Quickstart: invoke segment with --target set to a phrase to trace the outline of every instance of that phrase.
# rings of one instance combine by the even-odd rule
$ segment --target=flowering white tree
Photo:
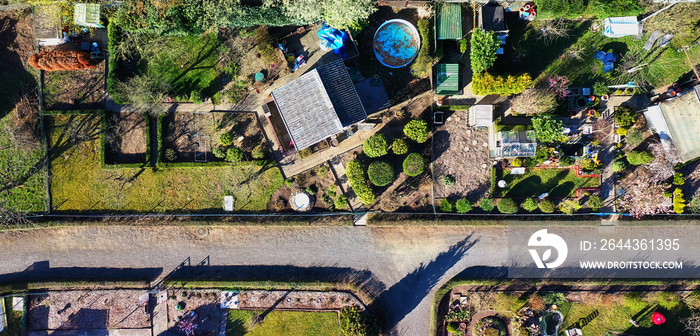
[[[624,181],[623,186],[625,192],[620,202],[621,208],[629,211],[630,215],[636,218],[640,218],[644,216],[665,213],[669,213],[670,209],[667,198],[663,194],[669,187],[669,185],[653,179],[651,174],[645,170],[641,170],[637,176]]]
[[[649,174],[652,181],[660,182],[668,179],[675,174],[674,165],[680,162],[680,160],[675,149],[671,148],[667,150],[659,143],[649,144],[649,150],[654,157],[653,161],[645,166]]]

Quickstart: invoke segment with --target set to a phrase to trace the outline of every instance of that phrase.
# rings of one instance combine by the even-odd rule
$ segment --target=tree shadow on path
[[[468,250],[476,244],[479,240],[470,235],[453,245],[446,251],[441,253],[433,260],[426,264],[422,264],[417,268],[391,287],[380,294],[374,302],[373,306],[380,305],[386,313],[385,328],[391,334],[395,334],[397,324],[401,321],[418,306],[423,299],[428,296],[433,289],[437,286],[442,277],[464,257]]]

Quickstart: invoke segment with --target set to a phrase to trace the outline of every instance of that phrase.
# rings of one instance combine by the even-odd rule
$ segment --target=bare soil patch
[[[327,292],[305,291],[273,291],[252,290],[239,292],[239,308],[243,309],[258,310],[266,309],[273,306],[277,309],[316,310],[338,310],[347,307],[361,306],[359,301],[350,294],[345,292]]]
[[[473,202],[487,196],[490,186],[490,177],[491,163],[488,156],[488,131],[467,127],[467,111],[456,111],[445,121],[444,125],[437,127],[434,136],[435,147],[433,153],[434,157],[435,181],[435,198],[467,198]],[[456,184],[449,186],[444,184],[443,177],[448,175],[454,178]]]
[[[103,101],[105,94],[105,80],[106,76],[105,67],[106,62],[102,61],[90,69],[73,70],[49,71],[43,71],[43,86],[44,104],[46,109],[53,110],[94,109],[99,109],[103,107]]]
[[[207,336],[218,335],[225,314],[224,310],[220,308],[220,295],[218,291],[184,291],[180,292],[171,292],[170,298],[167,302],[168,316],[168,330],[179,335],[186,335],[182,328],[178,326],[178,322],[192,318],[191,311],[196,314],[193,321],[197,326],[195,330],[197,335]],[[183,306],[182,310],[177,309],[178,305]]]
[[[54,291],[41,295],[30,296],[27,324],[29,330],[62,329],[74,330],[79,329],[126,329],[151,328],[150,314],[144,314],[144,307],[139,305],[139,296],[146,294],[146,291],[125,290],[86,290],[84,291]]]
[[[123,112],[119,114],[109,114],[107,118],[107,129],[108,163],[136,163],[145,162],[147,149],[146,143],[147,139],[146,128],[146,121],[143,114],[133,111],[131,112]]]
[[[166,149],[173,149],[177,154],[177,162],[190,162],[194,161],[195,152],[206,152],[206,161],[223,161],[222,157],[217,159],[212,153],[212,149],[216,147],[222,147],[219,141],[221,135],[228,133],[232,134],[234,139],[233,146],[240,148],[244,154],[244,160],[259,159],[252,156],[256,147],[264,152],[266,158],[270,158],[269,147],[266,137],[262,131],[254,113],[220,113],[176,113],[168,115],[164,120],[164,145]]]

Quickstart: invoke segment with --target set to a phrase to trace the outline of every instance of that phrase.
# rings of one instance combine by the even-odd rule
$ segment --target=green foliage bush
[[[347,196],[341,195],[337,198],[335,199],[334,204],[336,209],[341,210],[347,208],[348,204],[348,201],[346,197]]]
[[[376,134],[369,137],[363,144],[363,150],[366,155],[371,158],[380,157],[388,153],[388,142],[386,138],[383,134]]]
[[[566,199],[558,205],[559,209],[562,213],[568,214],[570,215],[582,208],[578,200],[574,199]]]
[[[453,176],[449,175],[444,175],[442,179],[445,186],[451,186],[455,184],[456,182],[455,178]]]
[[[223,133],[225,134],[221,134],[219,138],[219,143],[223,146],[230,146],[233,144],[234,138],[232,134],[228,133]]]
[[[337,195],[337,186],[335,185],[331,185],[327,188],[326,192],[330,197],[335,198]]]
[[[355,193],[363,204],[368,205],[374,203],[375,198],[375,194],[365,176],[365,173],[363,169],[361,164],[357,161],[352,161],[347,164],[346,168],[346,172],[349,181]]]
[[[625,140],[628,145],[632,147],[636,147],[644,141],[643,133],[636,128],[632,128],[627,131],[627,132]]]
[[[236,147],[230,147],[232,148],[228,148],[226,152],[226,156],[225,160],[229,162],[239,162],[243,159],[243,154],[242,150]]]
[[[305,190],[309,195],[316,195],[317,191],[316,187],[315,185],[312,185],[305,188]]]
[[[522,203],[521,207],[525,210],[529,212],[531,212],[537,209],[539,207],[533,198],[528,198]]]
[[[673,177],[673,184],[679,186],[681,186],[685,184],[685,179],[682,173],[680,172],[676,173],[675,173]]]
[[[177,154],[175,150],[169,148],[165,150],[165,156],[166,160],[171,161],[171,162],[176,160],[177,158]]]
[[[472,72],[476,74],[486,70],[492,66],[496,59],[496,51],[500,46],[500,42],[494,32],[487,31],[477,28],[472,31],[471,42],[471,51],[470,55]]]
[[[683,213],[686,206],[686,200],[684,199],[684,195],[681,189],[682,188],[676,188],[673,193],[673,209],[675,213],[679,214]]]
[[[546,199],[541,201],[540,201],[538,205],[539,209],[544,213],[552,213],[556,210],[556,205],[551,201]]]
[[[418,55],[411,65],[411,70],[414,75],[418,77],[427,77],[431,73],[433,61],[430,52],[431,41],[430,26],[429,20],[423,19],[417,21],[417,26],[421,39],[421,46]]]
[[[261,56],[266,63],[273,63],[277,61],[277,57],[276,53],[275,48],[272,43],[272,38],[270,37],[269,30],[267,26],[261,26],[256,29],[254,34],[257,44],[258,50]]]
[[[264,145],[259,145],[255,147],[254,147],[252,151],[251,150],[251,155],[253,159],[261,159],[265,158],[265,150],[263,146]]]
[[[565,167],[567,167],[572,165],[575,163],[575,159],[569,156],[564,156],[560,158],[560,164]]]
[[[613,171],[616,172],[620,172],[627,168],[627,164],[625,162],[625,161],[620,160],[616,160],[613,164]]]
[[[419,175],[424,172],[425,164],[425,160],[420,154],[416,153],[411,153],[404,159],[403,164],[403,171],[409,176],[415,176]]]
[[[599,162],[591,158],[586,158],[581,160],[580,161],[580,165],[582,169],[590,171],[600,167],[601,165]]]
[[[518,204],[512,199],[510,198],[503,198],[498,201],[497,206],[499,212],[506,214],[513,214],[518,212],[519,208]]]
[[[493,202],[491,199],[487,198],[484,198],[479,201],[479,207],[483,210],[487,212],[491,212],[495,207]]]
[[[468,41],[466,38],[462,38],[461,40],[460,38],[460,53],[462,53],[462,54],[466,52],[468,47]]]
[[[344,336],[379,336],[379,330],[378,323],[375,316],[363,311],[356,307],[346,307],[341,310],[340,317],[341,334]]]
[[[393,143],[392,147],[392,151],[397,155],[402,155],[407,153],[408,151],[408,146],[407,142],[403,139],[396,139]]]
[[[623,127],[620,127],[616,129],[616,134],[622,136],[626,136],[627,134],[628,129]]]
[[[216,146],[212,148],[212,154],[217,158],[222,159],[226,157],[226,152],[220,146]]]
[[[203,101],[202,94],[200,91],[196,90],[195,90],[191,92],[190,97],[190,101],[195,104],[201,104]]]
[[[511,164],[514,167],[521,167],[523,164],[523,159],[519,158],[514,158]]]
[[[377,161],[371,163],[368,168],[367,174],[370,182],[376,186],[384,186],[389,184],[393,182],[395,176],[393,168],[389,163],[382,161]]]
[[[604,206],[604,203],[601,197],[597,195],[591,195],[588,200],[587,203],[590,208],[594,211],[597,211]]]
[[[426,121],[421,119],[415,119],[417,120],[412,120],[405,125],[403,130],[405,135],[409,138],[419,143],[423,143],[427,141],[429,136],[429,130],[428,125]]]
[[[459,327],[458,323],[452,322],[450,323],[448,323],[446,327],[446,331],[451,334],[456,336],[460,336],[464,334],[463,333],[460,329],[459,331]]]
[[[455,206],[457,212],[463,214],[468,212],[472,210],[472,206],[471,202],[467,199],[466,198],[462,198],[462,199],[457,200]]]
[[[532,84],[532,80],[529,74],[523,74],[517,77],[510,75],[506,77],[498,76],[494,76],[488,73],[474,73],[472,81],[472,90],[475,95],[485,95],[496,94],[504,96],[508,96],[521,93]]]
[[[595,95],[601,95],[599,96],[605,95],[610,93],[610,90],[605,83],[601,81],[598,81],[594,83],[593,87],[593,91]]]
[[[637,114],[629,107],[621,106],[616,109],[614,113],[615,115],[615,121],[620,127],[627,128],[631,127],[635,123],[637,118]]]
[[[442,212],[449,213],[454,212],[454,202],[448,199],[443,199],[440,204],[440,209]]]
[[[544,115],[532,118],[533,127],[536,133],[536,137],[538,142],[548,143],[552,143],[557,141],[562,138],[563,124],[561,120],[553,118],[551,115]]]
[[[635,166],[644,164],[648,164],[652,162],[654,160],[654,156],[650,153],[645,151],[633,151],[627,154],[627,159],[630,164]]]
[[[567,302],[566,298],[564,294],[559,292],[550,292],[545,294],[544,294],[543,298],[545,302],[545,304],[549,306],[554,305],[561,307],[561,305]]]
[[[691,213],[696,214],[700,214],[700,198],[697,193],[696,195],[692,196],[691,200],[690,201],[687,205],[688,211],[689,209]]]

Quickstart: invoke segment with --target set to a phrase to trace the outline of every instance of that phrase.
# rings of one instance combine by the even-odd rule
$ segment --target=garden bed
[[[110,113],[106,113],[102,131],[105,138],[105,164],[124,164],[147,163],[147,145],[150,138],[149,132],[148,122],[142,113],[131,111],[132,112]]]
[[[103,108],[105,94],[106,92],[106,78],[105,61],[100,61],[95,67],[79,70],[45,71],[43,73],[42,91],[44,100],[44,107],[48,110],[70,110],[99,109]]]
[[[450,118],[441,126],[437,127],[434,137],[434,149],[433,153],[434,159],[435,195],[436,199],[447,198],[467,198],[474,204],[480,199],[488,196],[491,174],[491,162],[488,151],[488,131],[467,127],[467,111],[460,110],[453,113],[446,112],[445,118]],[[445,175],[454,178],[454,185],[445,185],[444,180]]]
[[[336,336],[341,336],[341,331],[337,312],[305,312],[283,311],[273,311],[266,315],[264,322],[254,326],[253,323],[255,316],[263,313],[263,311],[231,310],[228,314],[227,336],[275,336],[279,335],[296,336],[321,335]]]
[[[194,312],[197,317],[191,321],[196,325],[196,331],[198,335],[218,335],[222,326],[221,324],[226,311],[220,307],[220,291],[171,291],[169,300],[167,300],[168,324],[168,331],[175,334],[185,336],[187,335],[177,323],[183,320],[191,320],[190,313]]]
[[[266,212],[272,193],[282,185],[282,178],[278,168],[267,166],[233,166],[226,164],[222,166],[203,169],[182,168],[158,169],[133,168],[103,170],[100,158],[100,115],[59,115],[46,117],[48,143],[50,155],[51,185],[53,212],[192,212],[223,212],[223,196],[234,196],[234,212]]]
[[[289,178],[287,183],[279,189],[273,193],[269,208],[270,212],[287,211],[291,211],[290,200],[293,192],[298,191],[304,191],[314,196],[315,200],[314,207],[309,211],[316,212],[323,212],[336,210],[333,202],[342,192],[336,181],[335,177],[325,163],[315,168]],[[346,208],[342,209],[336,209],[340,211],[349,209]],[[334,190],[329,193],[329,187]]]
[[[495,181],[491,182],[496,183],[500,180],[505,180],[506,184],[506,188],[499,188],[496,184],[494,197],[501,198],[505,197],[519,199],[530,197],[536,197],[544,193],[549,193],[548,197],[559,198],[571,197],[575,196],[577,188],[594,188],[600,186],[600,177],[581,177],[577,176],[576,169],[536,168],[526,168],[525,174],[510,174],[511,170],[494,168],[495,172]]]

